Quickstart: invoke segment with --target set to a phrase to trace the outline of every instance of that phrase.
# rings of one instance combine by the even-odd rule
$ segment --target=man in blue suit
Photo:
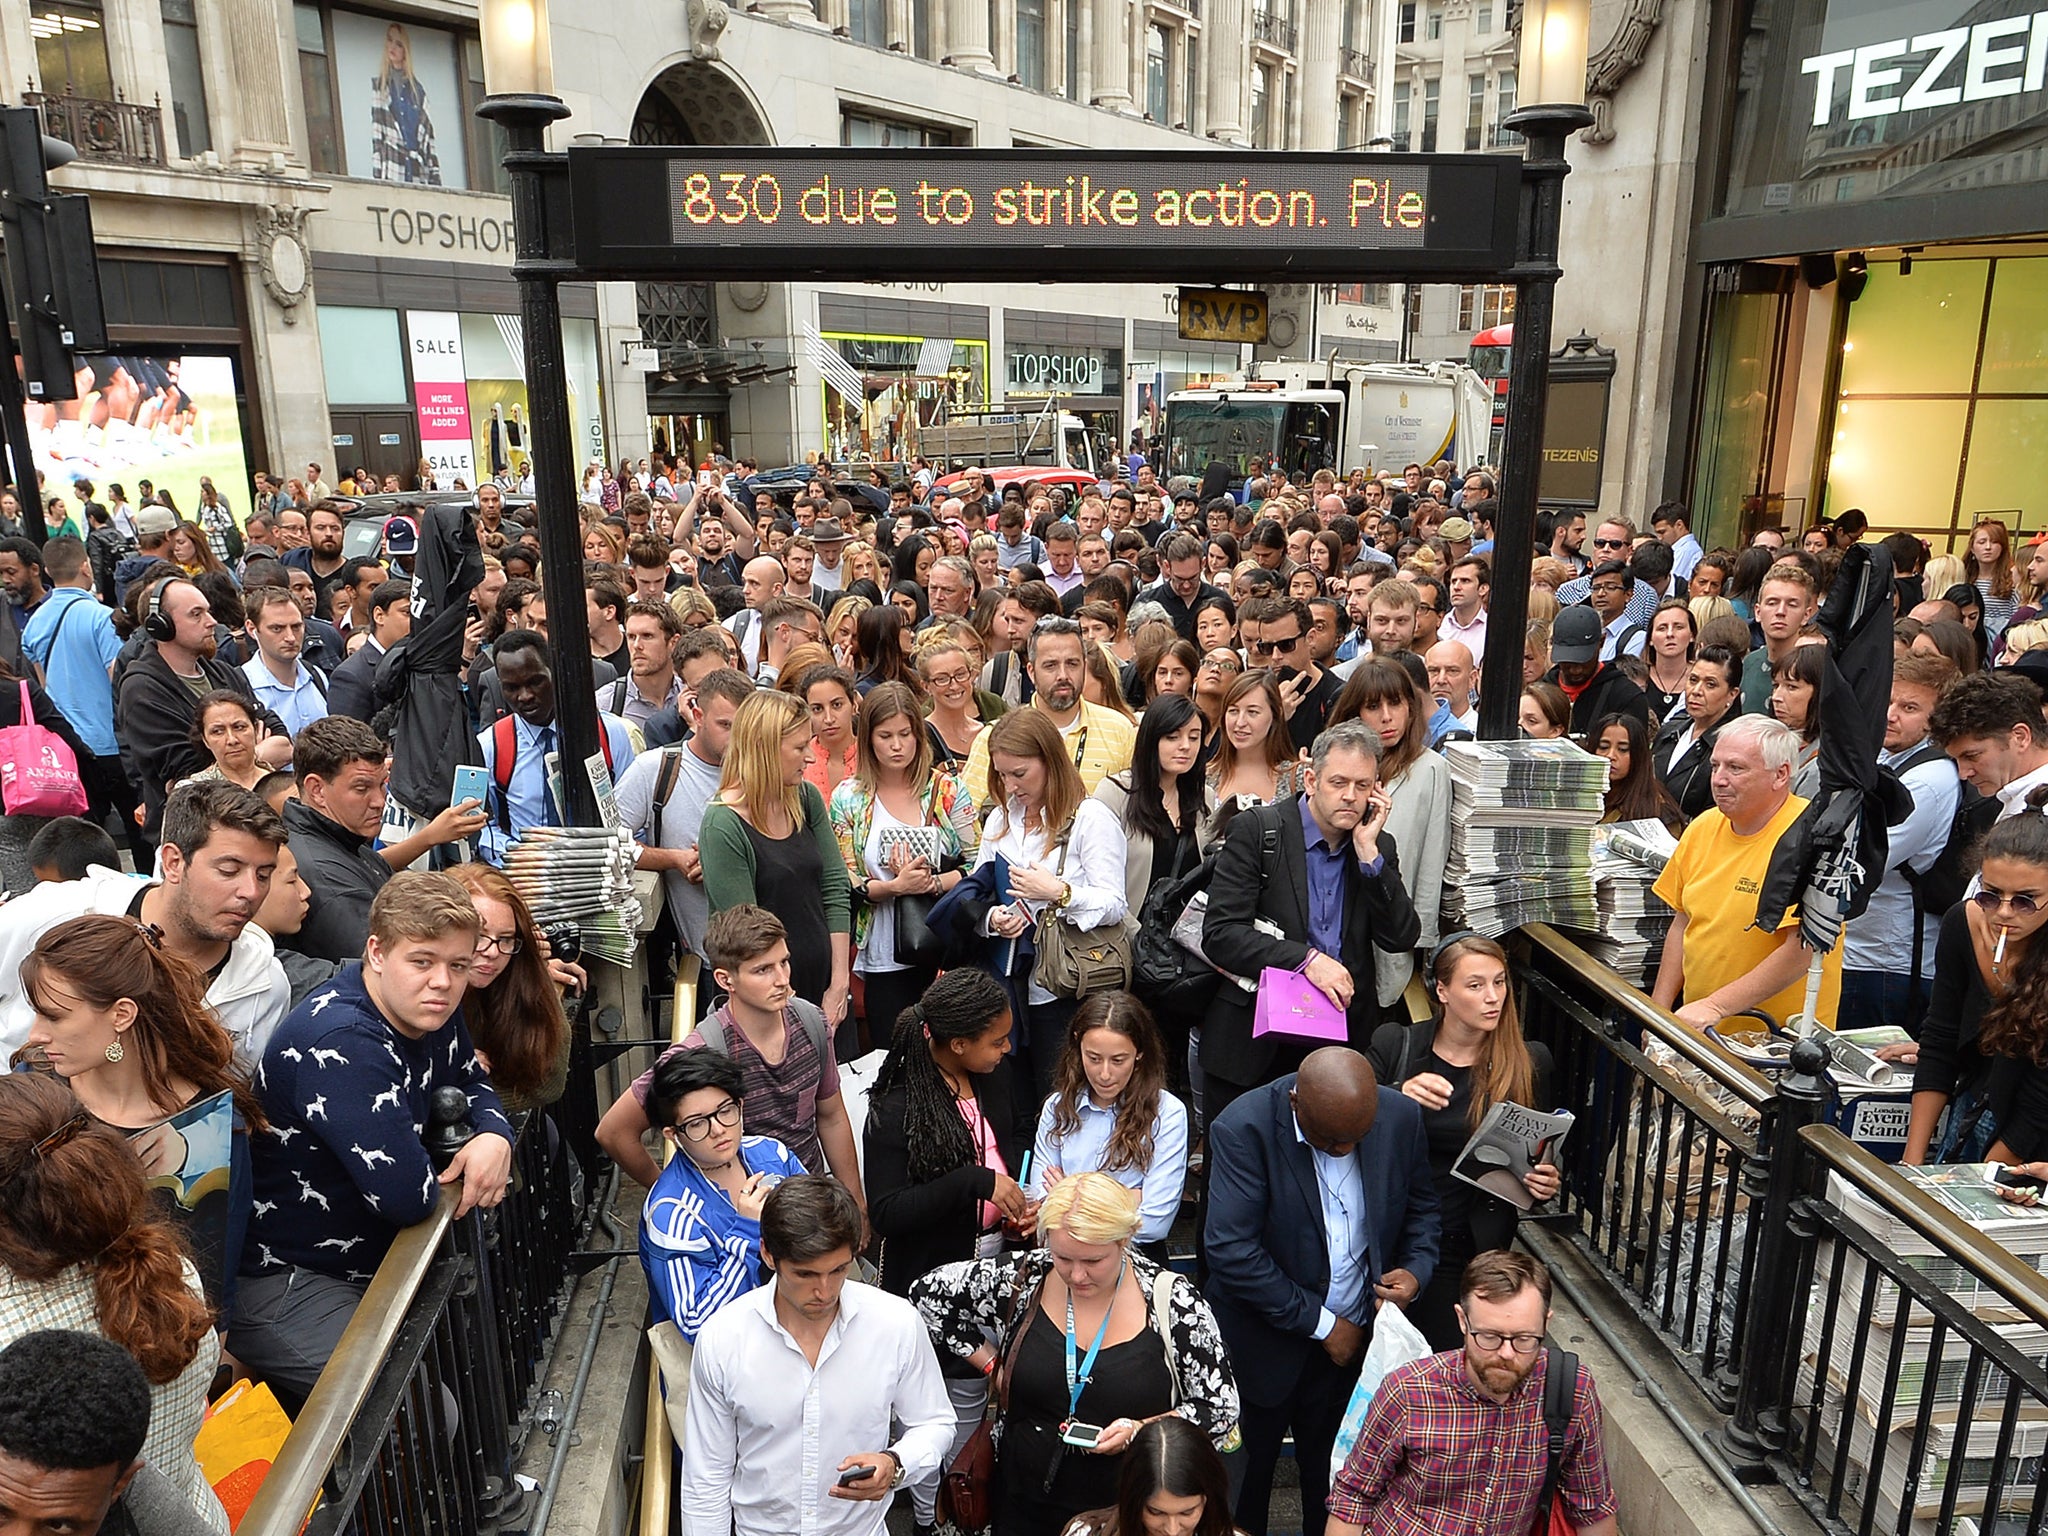
[[[1264,1536],[1272,1478],[1284,1437],[1293,1430],[1303,1508],[1303,1536],[1322,1536],[1332,1449],[1380,1304],[1407,1305],[1429,1281],[1437,1258],[1441,1221],[1418,1104],[1381,1087],[1362,1054],[1334,1045],[1309,1053],[1298,1072],[1243,1094],[1209,1127],[1206,1294],[1238,1373],[1247,1466],[1235,1516],[1241,1530]]]

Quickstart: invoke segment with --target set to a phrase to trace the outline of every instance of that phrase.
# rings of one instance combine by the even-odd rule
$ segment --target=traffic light
[[[0,107],[0,228],[5,234],[7,295],[21,357],[26,395],[41,402],[76,398],[74,351],[105,349],[106,335],[88,198],[82,194],[50,193],[46,171],[77,157],[72,146],[43,135],[40,114],[31,107]]]

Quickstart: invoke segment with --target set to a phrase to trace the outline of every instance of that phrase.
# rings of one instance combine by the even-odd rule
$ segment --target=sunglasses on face
[[[2016,915],[2024,917],[2033,915],[2040,910],[2040,903],[2033,897],[2023,894],[2008,894],[1985,887],[1976,892],[1970,899],[1986,914],[1994,914],[2007,907]]]
[[[1246,648],[1255,655],[1268,656],[1289,652],[1301,643],[1303,636],[1299,633],[1291,637],[1264,640],[1249,642]]]

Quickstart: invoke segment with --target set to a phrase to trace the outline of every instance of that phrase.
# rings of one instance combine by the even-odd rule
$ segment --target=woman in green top
[[[808,711],[800,699],[781,691],[761,691],[743,702],[735,716],[718,795],[704,814],[699,839],[704,886],[711,913],[749,903],[775,912],[788,930],[791,993],[819,1006],[835,1031],[848,1019],[850,1002],[851,911],[848,875],[822,795],[803,777],[812,738]]]

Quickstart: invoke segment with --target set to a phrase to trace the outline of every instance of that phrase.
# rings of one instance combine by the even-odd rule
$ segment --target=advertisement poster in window
[[[477,476],[488,479],[512,472],[524,475],[531,447],[530,414],[524,378],[521,316],[467,313],[460,316],[461,353],[467,378],[468,417]],[[598,359],[594,320],[569,316],[563,320],[565,363],[568,380],[573,441],[577,446],[577,474],[592,460],[603,461],[606,452],[597,377]]]
[[[432,466],[437,486],[474,488],[477,480],[469,396],[460,331],[460,316],[454,312],[407,311],[406,326],[410,341],[421,456]]]
[[[453,33],[411,23],[335,10],[332,16],[336,76],[343,120],[343,142],[348,175],[425,186],[461,188],[468,185],[457,40]]]
[[[83,528],[73,487],[80,478],[93,482],[98,500],[106,501],[109,484],[122,484],[130,503],[140,501],[139,481],[148,480],[185,514],[198,505],[201,478],[211,479],[238,519],[247,515],[251,472],[246,453],[234,361],[228,354],[193,352],[161,354],[88,354],[78,357],[77,400],[27,404],[25,410],[37,466],[44,474],[49,495],[62,497]]]

